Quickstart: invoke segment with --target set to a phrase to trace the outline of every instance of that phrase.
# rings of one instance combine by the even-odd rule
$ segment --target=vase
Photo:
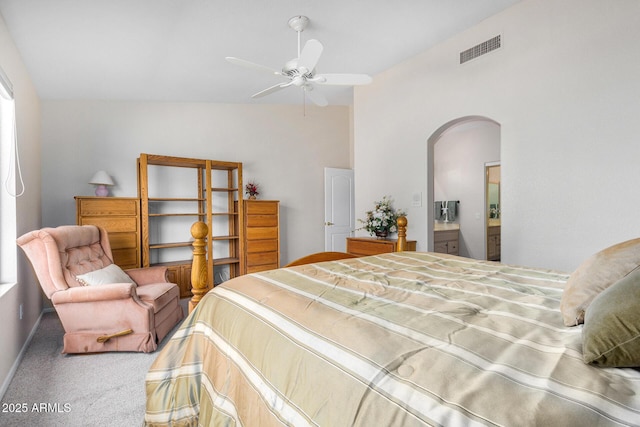
[[[256,200],[256,196],[255,195],[251,195],[247,198],[250,200]]]
[[[381,230],[379,231],[375,231],[375,234],[378,239],[384,239],[387,237],[388,233],[389,232],[385,230]]]

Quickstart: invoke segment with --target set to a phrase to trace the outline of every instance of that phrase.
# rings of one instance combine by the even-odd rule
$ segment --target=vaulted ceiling
[[[317,67],[319,73],[365,73],[373,76],[474,25],[521,0],[226,0],[0,0],[0,11],[29,71],[40,97],[44,99],[90,99],[282,104],[302,102],[302,92],[291,87],[260,99],[251,99],[251,95],[281,81],[281,77],[237,66],[224,61],[226,56],[234,56],[276,69],[297,56],[297,34],[286,24],[293,15],[306,15],[311,22],[301,36],[302,43],[311,38],[318,39],[325,47]],[[352,88],[323,86],[322,91],[332,105],[349,105],[352,101]]]

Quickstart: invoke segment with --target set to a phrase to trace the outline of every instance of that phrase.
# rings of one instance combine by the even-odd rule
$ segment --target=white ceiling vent
[[[498,35],[486,41],[464,51],[460,53],[460,65],[468,61],[490,52],[497,49],[501,47],[501,35]]]

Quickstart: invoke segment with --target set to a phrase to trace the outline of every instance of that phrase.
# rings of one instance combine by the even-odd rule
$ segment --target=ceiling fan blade
[[[245,67],[254,69],[276,75],[282,75],[282,73],[276,70],[269,67],[258,64],[235,57],[226,57],[225,59],[229,62],[233,64]]]
[[[325,96],[321,93],[313,90],[313,87],[309,86],[302,87],[306,96],[315,104],[319,106],[323,107],[328,105],[328,102]]]
[[[372,78],[368,75],[364,74],[318,74],[314,78],[310,80],[315,83],[327,85],[345,85],[349,86],[360,85],[364,85],[368,84],[372,82]]]
[[[280,83],[272,86],[257,93],[253,95],[252,94],[252,98],[259,98],[270,94],[278,91],[287,87],[291,85],[291,81],[287,83]]]
[[[309,39],[306,43],[300,55],[297,65],[297,69],[301,71],[302,75],[311,72],[315,67],[320,57],[323,50],[323,45],[319,41],[314,39]]]

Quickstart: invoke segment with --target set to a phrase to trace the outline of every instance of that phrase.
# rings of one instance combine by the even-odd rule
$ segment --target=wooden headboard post
[[[406,236],[407,226],[408,222],[406,216],[400,216],[397,220],[398,237],[397,246],[397,252],[405,251],[407,248],[407,243]]]
[[[205,238],[208,233],[208,226],[203,222],[197,222],[192,225],[190,232],[195,240],[192,244],[193,248],[193,257],[191,274],[192,292],[193,296],[189,302],[189,313],[195,308],[204,295],[208,292],[207,279],[206,243]]]

